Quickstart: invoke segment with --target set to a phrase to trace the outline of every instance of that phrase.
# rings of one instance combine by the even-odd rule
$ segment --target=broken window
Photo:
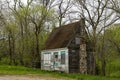
[[[57,59],[58,59],[58,52],[54,52],[54,58]]]
[[[61,51],[61,64],[65,64],[65,51]]]

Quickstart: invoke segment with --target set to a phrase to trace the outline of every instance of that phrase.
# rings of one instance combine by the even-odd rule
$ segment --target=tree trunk
[[[105,76],[106,74],[106,62],[104,58],[102,61],[102,75]]]
[[[99,60],[101,60],[102,68],[102,75],[105,76],[106,74],[106,67],[105,54],[105,28],[104,30],[104,35],[102,41],[103,39],[102,44],[101,56],[100,54],[101,59]]]
[[[95,76],[96,72],[96,49],[97,45],[96,47],[97,40],[96,35],[96,27],[93,31],[93,51],[92,55],[93,53],[92,57],[93,55],[92,59],[93,58],[92,62],[93,60],[92,65],[92,74],[94,74]]]
[[[13,36],[11,31],[9,31],[8,41],[9,43],[9,52],[10,60],[9,64],[12,65],[10,64],[15,64],[16,66],[15,53],[15,45],[14,34]]]
[[[39,34],[36,34],[36,45],[35,49],[34,60],[33,58],[34,62],[34,63],[33,67],[35,64],[35,67],[39,67],[40,69],[40,58],[41,60],[40,56],[39,45]]]
[[[24,65],[24,58],[23,60],[24,56],[23,53],[24,55],[24,47],[25,49],[24,44],[24,35],[23,31],[24,33],[22,21],[20,19],[20,32],[21,36],[20,34],[21,38],[21,41],[19,42],[20,44],[20,48],[21,48],[19,52],[19,61],[21,65]]]
[[[11,40],[10,33],[8,37],[9,45],[9,59],[10,59],[9,63],[11,66],[12,62],[12,51],[11,47],[12,49],[11,44]]]
[[[23,57],[23,53],[21,53],[19,52],[20,59],[19,60],[21,65],[24,65]]]
[[[17,65],[16,60],[15,47],[15,40],[12,34],[12,48],[13,60],[13,64]]]

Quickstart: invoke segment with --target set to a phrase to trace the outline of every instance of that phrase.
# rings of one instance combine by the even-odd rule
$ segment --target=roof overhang
[[[51,49],[42,50],[41,52],[46,52],[53,51],[64,50],[68,49],[66,46],[65,48],[61,48]]]

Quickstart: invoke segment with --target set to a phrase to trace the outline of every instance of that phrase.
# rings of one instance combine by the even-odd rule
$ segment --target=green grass
[[[59,73],[57,72],[43,71],[39,69],[33,69],[20,66],[12,66],[4,65],[0,65],[0,74],[6,74],[15,75],[13,74],[18,75],[26,75],[31,74],[35,75],[48,76],[62,78],[67,78],[67,80],[71,79],[80,80],[120,80],[120,78],[109,77],[97,76],[88,75],[74,74]]]

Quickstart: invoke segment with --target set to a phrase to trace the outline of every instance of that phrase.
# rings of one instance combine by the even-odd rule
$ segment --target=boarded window
[[[61,64],[65,64],[65,51],[61,51]]]

